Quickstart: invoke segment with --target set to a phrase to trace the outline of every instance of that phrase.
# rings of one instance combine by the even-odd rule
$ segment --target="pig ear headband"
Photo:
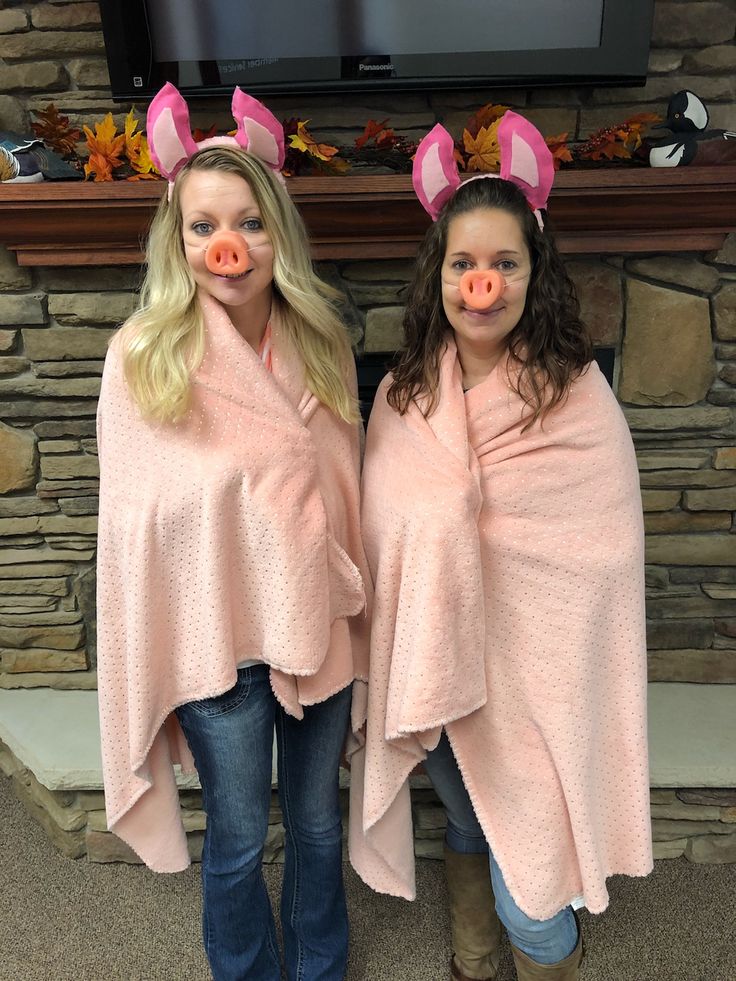
[[[523,192],[538,221],[540,228],[544,228],[540,209],[546,208],[550,190],[554,180],[554,167],[552,155],[539,131],[527,120],[512,111],[506,111],[498,127],[501,166],[499,175],[484,174],[470,179],[499,176],[516,184]],[[461,180],[454,154],[454,145],[451,135],[438,123],[421,141],[414,159],[412,181],[420,202],[435,222],[442,208],[460,186]]]
[[[147,113],[147,136],[151,158],[159,171],[169,182],[169,201],[176,175],[185,163],[199,150],[218,145],[236,146],[253,154],[274,171],[281,183],[285,184],[281,171],[285,156],[283,127],[264,105],[236,87],[232,99],[232,112],[237,125],[236,136],[216,136],[197,143],[192,137],[188,109],[185,100],[174,86],[168,81],[152,100]]]

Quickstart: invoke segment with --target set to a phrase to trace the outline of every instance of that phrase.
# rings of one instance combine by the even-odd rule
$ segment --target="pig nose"
[[[487,270],[469,270],[462,275],[459,286],[464,303],[470,308],[478,310],[485,310],[491,307],[501,295],[506,285],[503,276],[495,269]]]
[[[233,232],[219,232],[212,236],[205,253],[205,263],[209,271],[217,275],[237,275],[246,271],[248,267],[248,249],[242,236]]]

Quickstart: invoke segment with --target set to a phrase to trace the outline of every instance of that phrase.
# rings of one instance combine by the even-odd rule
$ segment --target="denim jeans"
[[[475,813],[447,736],[444,730],[437,748],[428,755],[424,765],[436,792],[445,807],[447,818],[446,844],[452,850],[463,853],[481,853],[489,849],[491,876],[497,914],[506,929],[513,944],[533,960],[541,964],[554,964],[566,958],[577,945],[578,929],[571,907],[567,907],[548,920],[540,921],[527,916],[518,906],[508,891],[502,873],[489,848]]]
[[[279,797],[285,829],[285,863],[281,902],[286,974],[289,981],[342,981],[347,966],[348,926],[342,871],[342,829],[338,791],[338,768],[350,711],[350,687],[316,705],[306,707],[302,722],[287,715],[276,701],[270,686],[268,666],[262,664],[239,669],[235,686],[223,695],[182,705],[176,711],[198,769],[207,819],[202,860],[204,945],[215,981],[280,981],[281,971],[274,919],[261,871],[271,798],[273,732],[277,732]]]

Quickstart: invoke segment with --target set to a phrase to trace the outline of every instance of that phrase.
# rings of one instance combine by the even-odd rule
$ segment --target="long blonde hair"
[[[254,156],[234,147],[214,146],[196,153],[177,175],[170,203],[164,194],[150,228],[147,253],[147,271],[141,291],[140,305],[124,327],[124,372],[131,392],[144,417],[157,421],[177,422],[188,409],[191,378],[204,357],[205,333],[201,310],[196,300],[196,286],[183,248],[180,197],[182,183],[192,170],[213,170],[242,176],[251,189],[274,250],[274,303],[286,334],[303,357],[307,388],[342,420],[355,423],[359,417],[357,403],[348,386],[347,376],[351,355],[348,335],[334,307],[341,294],[318,278],[312,267],[305,228],[293,203],[270,169]]]

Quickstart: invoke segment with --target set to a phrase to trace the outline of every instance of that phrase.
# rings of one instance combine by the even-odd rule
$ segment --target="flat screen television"
[[[101,0],[102,21],[114,99],[129,100],[152,96],[167,80],[173,82],[186,96],[228,94],[236,84],[251,93],[272,94],[587,84],[642,84],[646,77],[654,0],[271,0]]]

